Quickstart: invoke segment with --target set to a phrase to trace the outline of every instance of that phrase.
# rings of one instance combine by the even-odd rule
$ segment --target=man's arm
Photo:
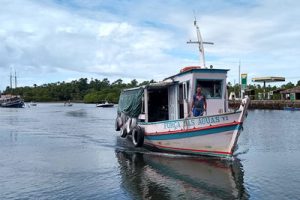
[[[194,100],[192,100],[191,106],[191,110],[190,111],[192,112],[194,104]]]
[[[188,113],[192,113],[193,112],[194,102],[194,96],[191,103],[190,112]]]

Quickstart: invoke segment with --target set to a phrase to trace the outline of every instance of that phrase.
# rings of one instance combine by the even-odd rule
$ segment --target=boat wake
[[[242,151],[238,152],[236,152],[232,155],[235,157],[236,157],[240,155],[241,155],[245,154],[249,152],[249,148]]]

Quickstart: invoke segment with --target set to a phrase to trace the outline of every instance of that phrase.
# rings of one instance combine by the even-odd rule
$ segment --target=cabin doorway
[[[178,98],[179,108],[179,118],[181,119],[188,116],[189,111],[188,104],[189,88],[189,81],[185,81],[187,82],[180,83],[179,86],[179,94]]]
[[[168,88],[160,88],[158,89],[152,89],[148,90],[148,109],[149,107],[148,116],[148,120],[149,122],[153,122],[167,120],[169,119],[168,111],[169,113],[168,104]]]

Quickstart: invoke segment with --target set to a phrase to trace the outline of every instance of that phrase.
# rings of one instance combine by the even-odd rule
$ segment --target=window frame
[[[198,81],[208,81],[206,82],[213,81],[219,81],[221,82],[220,93],[220,97],[209,97],[205,95],[207,94],[204,94],[207,100],[208,99],[223,99],[223,89],[224,79],[210,79],[212,78],[206,79],[200,78],[196,78],[195,80],[194,93],[195,95],[198,84]]]

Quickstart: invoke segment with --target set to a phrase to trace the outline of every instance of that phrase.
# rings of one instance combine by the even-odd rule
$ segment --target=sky
[[[214,42],[214,45],[205,45],[206,65],[212,65],[216,68],[229,69],[228,80],[232,83],[238,83],[238,66],[241,61],[241,73],[247,73],[249,84],[252,77],[271,76],[282,76],[286,77],[287,82],[291,81],[295,83],[300,79],[300,22],[300,1],[264,0],[257,1],[227,0],[205,0],[201,1],[187,0],[143,0],[6,0],[0,0],[0,90],[5,89],[9,84],[9,77],[10,71],[16,71],[18,79],[18,86],[28,86],[86,78],[102,79],[107,77],[111,82],[120,78],[127,82],[133,79],[140,81],[153,79],[157,81],[179,72],[184,66],[197,65],[201,63],[197,46],[185,43],[196,38],[196,32],[193,23],[195,15],[204,41]]]

